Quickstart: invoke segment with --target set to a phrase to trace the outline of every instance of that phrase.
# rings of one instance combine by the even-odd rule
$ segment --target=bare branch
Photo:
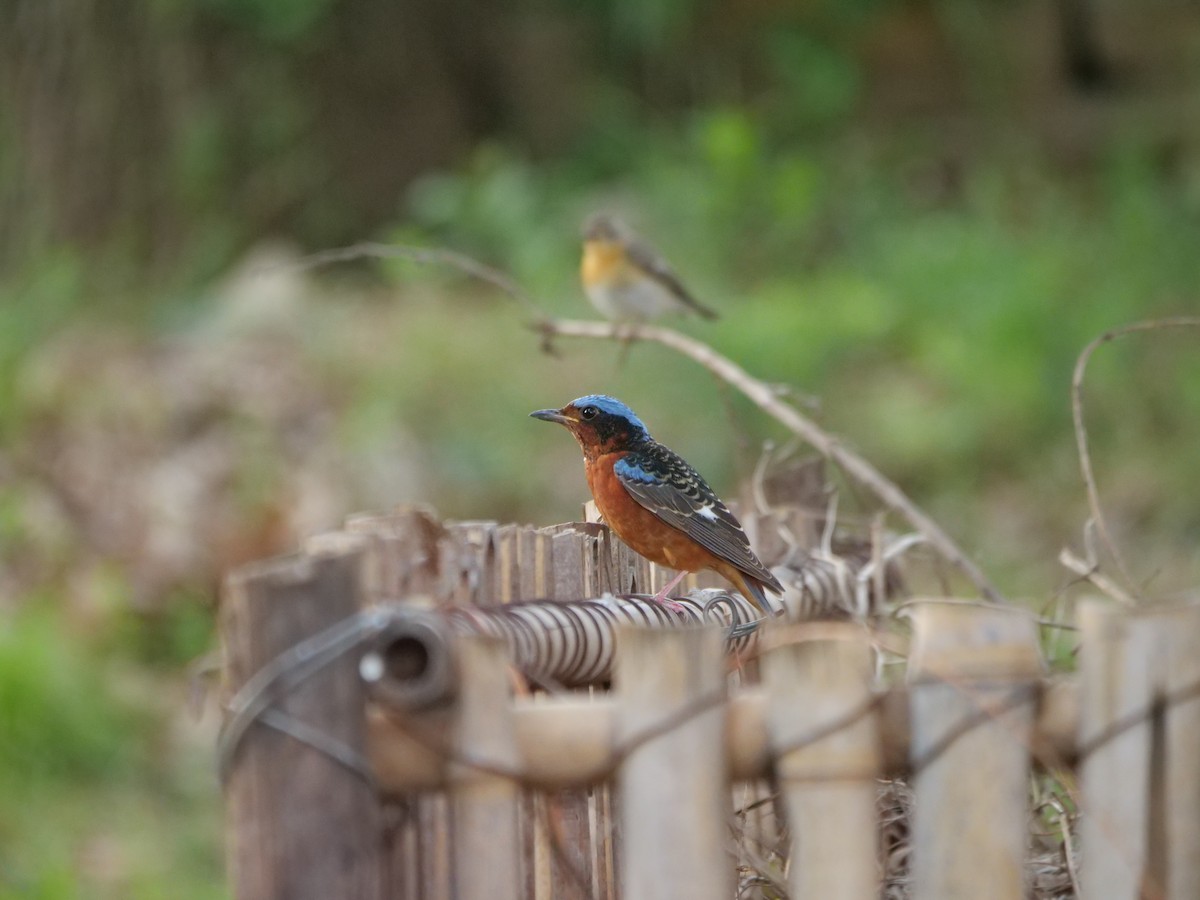
[[[1137,602],[1134,598],[1113,581],[1100,573],[1098,563],[1093,559],[1084,559],[1065,548],[1059,553],[1059,563],[1082,579],[1090,583],[1107,595],[1128,606],[1135,606]]]
[[[545,322],[550,318],[533,297],[504,272],[458,252],[446,249],[363,242],[345,247],[320,251],[304,257],[296,262],[284,263],[280,266],[297,272],[338,262],[345,262],[363,259],[379,259],[394,258],[408,260],[419,264],[447,266],[468,276],[492,285],[525,307],[536,323]]]

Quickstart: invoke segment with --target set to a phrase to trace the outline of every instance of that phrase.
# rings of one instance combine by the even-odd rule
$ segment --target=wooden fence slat
[[[341,897],[381,900],[385,858],[379,832],[383,820],[380,801],[371,785],[355,772],[313,747],[261,723],[250,726],[235,754],[226,787],[230,878],[234,896],[240,900],[324,900]],[[226,689],[232,694],[279,655],[357,612],[361,598],[362,542],[349,542],[335,551],[279,559],[239,569],[228,577],[221,612],[221,628],[225,657]],[[365,701],[354,654],[346,654],[272,700],[272,709],[360,753],[365,753]]]
[[[574,523],[573,529],[580,537],[584,597],[598,597],[604,592],[599,563],[601,537],[606,529],[602,525],[587,523]]]
[[[362,536],[368,542],[364,593],[371,602],[391,602],[420,595],[435,597],[441,593],[441,581],[439,571],[439,545],[445,534],[444,526],[429,510],[418,507],[404,507],[391,514],[360,514],[347,518],[345,532]]]
[[[1167,806],[1165,827],[1167,842],[1167,900],[1193,900],[1200,897],[1200,760],[1200,659],[1200,606],[1190,605],[1163,612],[1161,632],[1168,649],[1162,688],[1163,694],[1176,699],[1166,711],[1164,795]]]
[[[880,773],[881,755],[877,720],[872,704],[872,651],[860,626],[826,626],[812,632],[812,639],[789,640],[771,648],[763,659],[763,675],[768,694],[768,725],[776,772],[783,792],[791,836],[789,883],[791,900],[875,900],[879,890],[876,829],[876,779]],[[843,722],[847,724],[813,741],[810,737]]]
[[[422,900],[419,877],[419,824],[417,798],[413,797],[389,798],[384,807],[385,824],[381,836],[386,846],[383,880],[384,884],[383,896],[390,900]]]
[[[522,894],[520,855],[522,841],[518,821],[519,786],[507,777],[458,762],[451,762],[451,797],[454,828],[453,873],[456,900],[517,900]],[[453,748],[460,757],[480,759],[508,770],[515,769],[518,758],[509,685],[507,655],[500,640],[473,635],[458,642],[460,685],[452,729]]]
[[[509,604],[520,598],[521,574],[519,562],[519,547],[521,526],[510,524],[497,526],[492,536],[493,578],[493,593],[494,601],[500,604]]]
[[[591,849],[591,834],[588,790],[536,794],[536,828],[539,835],[537,852],[539,869],[543,869],[547,888],[536,896],[556,900],[593,900],[593,879]]]
[[[551,870],[551,849],[546,817],[543,813],[545,794],[530,790],[526,795],[527,802],[522,804],[523,825],[531,834],[526,849],[528,862],[526,876],[526,896],[532,900],[554,900],[555,896],[553,878]]]
[[[723,636],[717,628],[688,629],[665,633],[625,627],[620,631],[616,683],[619,706],[619,745],[641,740],[622,762],[618,775],[622,832],[622,885],[624,897],[640,900],[669,900],[685,896],[691,900],[727,900],[733,893],[733,865],[728,853],[728,821],[731,811],[724,736],[725,704],[712,702],[724,692]],[[661,728],[669,720],[674,726],[646,741],[647,730]]]
[[[917,606],[914,617],[914,644],[909,663],[911,707],[911,762],[915,769],[914,789],[912,897],[916,900],[1021,900],[1025,895],[1025,857],[1028,840],[1028,776],[1036,681],[1041,671],[1036,625],[1023,610],[933,603]]]
[[[618,865],[617,848],[622,838],[618,799],[614,790],[607,784],[596,786],[589,797],[589,824],[590,840],[588,850],[591,860],[595,892],[598,898],[614,895],[621,897],[620,886],[616,873]],[[600,522],[600,514],[593,500],[584,504],[584,524],[576,524],[575,528],[582,533],[583,585],[586,597],[599,597],[608,587],[606,556],[609,551],[605,539],[610,530]],[[589,694],[594,694],[594,688],[589,688]]]
[[[538,598],[548,598],[552,596],[554,575],[553,570],[554,557],[553,548],[554,532],[545,528],[538,528],[534,530],[533,551],[534,566],[536,577],[532,596]]]
[[[1155,692],[1155,663],[1165,648],[1157,644],[1155,632],[1148,618],[1094,597],[1080,604],[1079,616],[1082,635],[1080,665],[1082,681],[1080,745],[1096,744],[1080,762],[1081,802],[1080,834],[1082,863],[1081,881],[1104,900],[1137,900],[1143,896],[1162,897],[1164,886],[1157,847],[1151,847],[1151,783],[1155,722],[1147,713],[1152,709]],[[1109,730],[1140,715],[1145,717],[1117,733]]]
[[[450,523],[446,529],[446,534],[440,543],[439,560],[443,568],[442,579],[445,593],[453,606],[489,606],[495,604],[494,585],[496,575],[493,535],[499,524],[493,521],[482,520]]]
[[[552,599],[567,600],[584,598],[585,592],[583,536],[573,529],[567,529],[557,526],[551,537],[550,553],[552,561],[552,574],[549,580],[547,594]]]
[[[593,561],[594,571],[593,585],[597,595],[608,593],[618,594],[622,589],[617,568],[620,544],[619,539],[605,526],[601,526],[595,540]]]
[[[510,541],[510,548],[513,569],[511,602],[530,600],[538,598],[537,588],[538,582],[544,580],[537,571],[536,529],[526,525],[515,526]]]
[[[549,883],[544,894],[541,880],[537,883],[538,899],[570,900],[577,897],[592,900],[595,881],[593,844],[601,839],[592,833],[590,810],[593,800],[589,789],[574,789],[536,797],[538,818],[535,823],[537,871]],[[591,539],[571,526],[560,525],[537,531],[534,557],[538,561],[540,581],[534,595],[559,600],[579,600],[585,596],[586,572],[585,541]],[[551,842],[556,839],[561,842],[561,851],[571,855],[575,869],[568,873]],[[572,873],[588,882],[582,887],[575,884]],[[553,837],[547,830],[557,824],[562,826]]]
[[[589,807],[594,893],[594,900],[619,900],[622,896],[618,873],[622,864],[619,853],[619,831],[620,825],[614,789],[609,781],[593,788],[590,795],[592,801]]]
[[[362,514],[349,517],[344,531],[366,542],[364,569],[364,603],[397,602],[446,603],[454,587],[447,578],[445,551],[455,545],[442,523],[430,510],[420,507],[402,507],[390,514]],[[379,837],[386,859],[383,875],[387,900],[451,900],[450,849],[453,838],[448,802],[443,794],[413,793],[385,807],[390,821]],[[410,758],[422,761],[429,772],[440,773],[444,767],[436,753],[404,732],[396,732],[392,740],[395,745],[410,748]],[[384,783],[387,775],[381,770],[377,740],[369,739],[372,767]],[[378,726],[379,713],[368,710],[365,722],[369,736]],[[319,550],[321,539],[329,540],[331,536],[321,536],[311,547]]]
[[[452,853],[454,838],[449,799],[445,793],[421,795],[418,800],[418,833],[417,837],[420,880],[420,900],[450,900],[453,896],[452,874],[453,870]]]
[[[543,797],[542,810],[547,814],[542,824],[548,828],[558,826],[556,837],[560,843],[559,851],[570,856],[570,862],[564,860],[548,844],[555,899],[600,897],[600,886],[605,883],[605,871],[601,868],[612,835],[597,832],[592,812],[602,789],[598,787],[594,791],[587,789],[564,790]],[[555,587],[554,599],[573,600],[597,594],[592,592],[601,581],[598,565],[601,546],[599,536],[602,530],[592,522],[585,530],[573,524],[567,530],[554,535],[552,549],[556,570],[546,579]],[[559,544],[568,540],[570,549],[565,573],[558,565],[562,554]],[[575,882],[581,877],[586,883],[581,886]],[[606,819],[601,825],[601,830],[609,824]]]

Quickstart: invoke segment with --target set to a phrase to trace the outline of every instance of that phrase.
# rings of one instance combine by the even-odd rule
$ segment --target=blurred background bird
[[[580,397],[562,408],[533,411],[532,417],[565,425],[583,449],[587,481],[594,500],[607,525],[633,550],[655,563],[680,571],[653,599],[678,610],[680,605],[666,598],[687,573],[711,569],[730,581],[742,594],[766,613],[773,612],[765,592],[783,593],[782,585],[754,554],[741,524],[693,467],[673,451],[653,439],[640,419],[621,401],[603,394]]]
[[[717,319],[717,314],[694,298],[665,259],[635,234],[624,222],[607,213],[596,213],[584,223],[581,280],[588,298],[602,315],[617,323],[643,323],[657,319],[669,313],[695,313],[707,319]]]

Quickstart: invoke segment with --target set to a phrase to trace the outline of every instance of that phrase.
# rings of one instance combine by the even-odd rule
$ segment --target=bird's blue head
[[[626,449],[651,438],[644,424],[628,406],[613,397],[602,395],[586,395],[575,400],[558,410],[548,409],[535,411],[529,415],[533,417],[562,424],[570,430],[588,456],[592,456]]]

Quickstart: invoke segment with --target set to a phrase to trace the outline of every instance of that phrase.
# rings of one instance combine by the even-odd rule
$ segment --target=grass
[[[100,653],[89,636],[43,596],[30,603],[0,629],[0,762],[0,897],[47,898],[214,898],[226,896],[214,838],[219,825],[215,778],[211,772],[204,729],[180,721],[172,704],[181,694],[176,684],[163,691],[160,681],[116,653]]]

